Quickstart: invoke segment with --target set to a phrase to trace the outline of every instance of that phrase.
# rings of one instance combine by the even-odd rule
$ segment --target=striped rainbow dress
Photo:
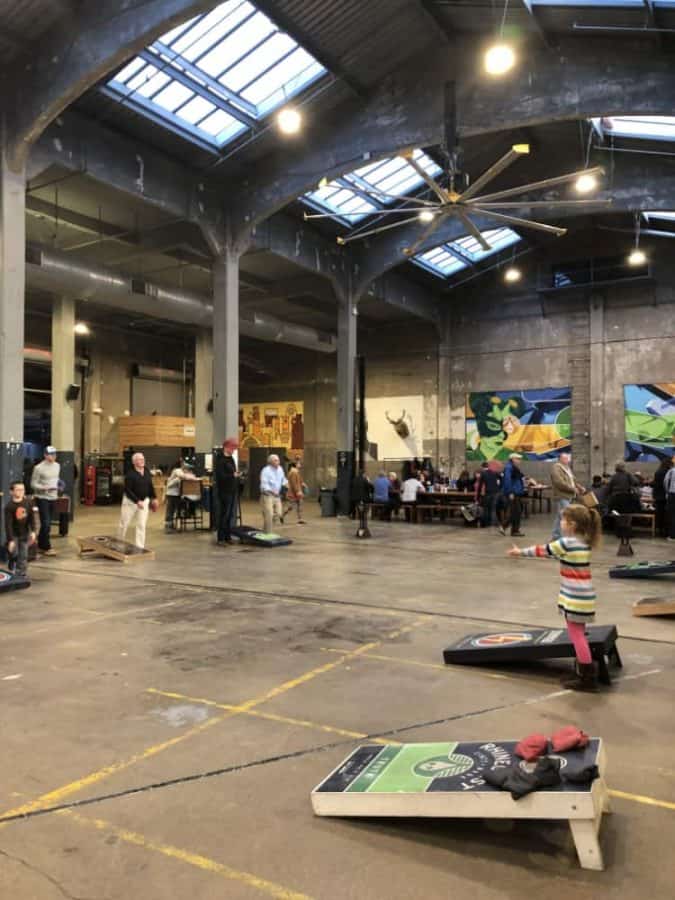
[[[593,587],[590,568],[591,548],[584,542],[573,536],[558,539],[544,545],[534,546],[520,550],[523,556],[534,557],[554,557],[560,559],[560,572],[561,580],[558,601],[558,608],[568,621],[583,623],[591,622],[594,618],[596,594]]]

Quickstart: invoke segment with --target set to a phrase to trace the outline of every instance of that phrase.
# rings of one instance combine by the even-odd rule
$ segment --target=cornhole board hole
[[[5,592],[24,589],[30,587],[31,582],[29,578],[21,576],[18,576],[10,572],[4,570],[0,570],[0,593]]]
[[[77,537],[80,556],[101,556],[125,563],[140,560],[152,560],[156,557],[154,551],[137,546],[110,536],[94,536],[90,537]]]
[[[273,547],[291,545],[293,541],[278,534],[274,533],[266,533],[250,526],[238,526],[231,529],[232,535],[239,538],[242,543],[263,547]]]
[[[513,756],[517,741],[426,743],[393,745],[369,744],[359,746],[323,781],[311,792],[313,812],[320,816],[363,817],[496,818],[520,819],[568,820],[582,868],[602,870],[603,862],[598,836],[602,813],[609,812],[608,791],[605,782],[605,755],[602,740],[594,737],[585,749],[555,754],[561,761],[561,775],[568,764],[578,767],[595,764],[599,770],[599,777],[586,786],[567,783],[533,792],[515,802],[510,794],[486,783],[481,774],[488,769],[509,766],[519,758]],[[520,760],[522,767],[530,765]]]
[[[670,561],[642,561],[636,563],[616,566],[609,569],[609,574],[610,578],[649,578],[666,574],[675,574],[675,560]]]
[[[675,616],[675,598],[653,597],[645,597],[635,602],[632,607],[632,616]]]
[[[474,665],[529,662],[547,659],[575,657],[574,647],[565,628],[552,629],[527,629],[467,635],[454,644],[444,649],[443,657],[445,664]],[[616,644],[618,633],[615,625],[589,626],[586,630],[593,658],[598,663],[598,677],[603,683],[610,684],[609,664],[622,665]]]

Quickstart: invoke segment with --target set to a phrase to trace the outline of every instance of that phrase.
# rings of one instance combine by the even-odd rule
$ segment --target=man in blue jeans
[[[40,523],[40,529],[38,539],[38,548],[43,555],[50,556],[56,555],[50,543],[50,529],[55,502],[58,497],[58,486],[60,475],[60,466],[56,459],[57,449],[51,445],[46,447],[43,461],[34,467],[31,478],[31,489],[38,508]]]

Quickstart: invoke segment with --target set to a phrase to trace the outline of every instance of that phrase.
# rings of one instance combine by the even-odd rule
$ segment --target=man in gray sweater
[[[38,539],[38,548],[44,555],[51,556],[56,555],[50,543],[50,528],[55,502],[58,496],[58,484],[60,476],[60,466],[56,459],[57,449],[51,445],[46,447],[43,461],[34,467],[31,478],[31,489],[38,508],[40,523],[40,529]]]
[[[552,497],[557,507],[555,520],[551,536],[555,540],[561,537],[561,516],[564,509],[575,499],[578,494],[584,494],[586,491],[584,487],[576,481],[571,469],[571,455],[567,452],[561,452],[557,461],[553,465],[551,471]]]

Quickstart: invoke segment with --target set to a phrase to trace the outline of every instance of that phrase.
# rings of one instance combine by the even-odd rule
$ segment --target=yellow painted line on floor
[[[384,640],[392,640],[399,636],[412,630],[427,619],[419,619],[414,622],[386,634],[383,638],[363,645],[351,651],[344,652],[336,661],[316,667],[297,677],[289,680],[238,706],[237,710],[209,720],[193,727],[171,739],[152,746],[126,759],[108,766],[42,795],[34,800],[1,814],[0,819],[24,814],[61,803],[67,798],[84,789],[150,758],[224,721],[237,715],[249,712],[253,708],[308,682],[320,675],[335,669],[349,661],[381,645]],[[0,820],[0,828],[5,826]]]
[[[468,669],[464,667],[456,667],[446,665],[436,664],[405,658],[394,657],[367,652],[361,655],[366,659],[371,659],[377,661],[388,662],[425,668],[429,668],[443,671],[455,674],[458,668],[460,668],[469,675],[474,675],[479,677],[517,682],[526,682],[532,684],[542,684],[538,680],[525,677],[513,676],[485,672],[475,669]],[[341,653],[341,650],[334,648],[326,648],[322,647],[321,650],[328,653]]]
[[[195,697],[174,692],[163,691],[158,689],[150,688],[147,693],[184,702],[199,704],[219,709],[240,713],[245,715],[275,722],[307,728],[324,732],[357,739],[362,739],[368,737],[365,733],[352,731],[335,726],[265,712],[255,709],[245,709],[241,706],[222,703],[208,699]],[[400,746],[401,742],[378,738],[373,739],[373,743]]]
[[[103,819],[85,817],[68,809],[59,813],[80,825],[106,833],[125,843],[159,854],[228,880],[237,882],[278,900],[313,900],[308,895],[295,891],[246,871],[236,869],[199,854],[167,844],[155,842],[136,832],[115,825]]]
[[[608,794],[612,797],[642,804],[675,811],[675,802],[663,801],[647,796],[630,793],[618,790],[610,789]]]

